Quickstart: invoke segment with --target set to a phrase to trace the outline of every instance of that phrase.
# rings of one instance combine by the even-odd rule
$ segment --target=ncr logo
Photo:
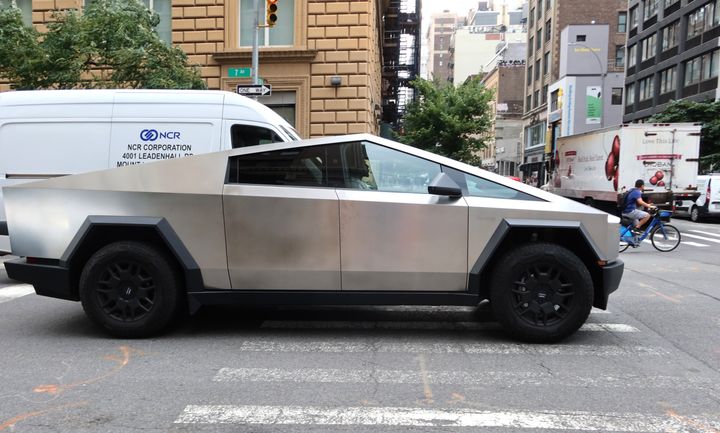
[[[140,132],[140,139],[143,141],[155,141],[159,139],[169,139],[173,140],[180,139],[180,132],[176,131],[172,131],[160,132],[155,129],[145,129]]]

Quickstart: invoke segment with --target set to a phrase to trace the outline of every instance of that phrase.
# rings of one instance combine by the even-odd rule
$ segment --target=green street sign
[[[228,76],[231,78],[247,78],[251,77],[252,73],[252,69],[250,68],[229,68],[228,71]]]

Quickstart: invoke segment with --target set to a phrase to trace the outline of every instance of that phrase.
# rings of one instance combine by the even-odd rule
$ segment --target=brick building
[[[456,28],[462,25],[465,19],[454,13],[447,11],[431,15],[430,25],[426,34],[428,53],[427,63],[425,72],[428,79],[436,79],[442,82],[452,81],[452,72],[450,66],[450,44]]]
[[[561,45],[560,40],[562,30],[569,25],[594,24],[605,24],[609,26],[608,44],[612,57],[608,62],[609,70],[622,63],[626,36],[627,10],[627,0],[594,0],[591,5],[587,0],[529,0],[527,26],[528,40],[524,100],[523,164],[521,170],[525,179],[536,177],[541,185],[544,181],[544,155],[550,151],[546,147],[552,140],[547,121],[549,86],[560,78],[559,66]]]
[[[381,45],[383,12],[389,0],[278,0],[278,21],[275,27],[263,29],[260,36],[260,77],[272,86],[273,96],[259,100],[273,108],[291,122],[303,137],[365,132],[378,133],[382,107],[381,92]],[[182,48],[188,55],[191,63],[199,65],[209,88],[233,91],[238,84],[250,83],[250,78],[229,78],[229,68],[251,67],[252,23],[252,0],[145,0],[145,4],[159,13],[161,20],[158,32],[163,39]],[[42,29],[49,20],[52,10],[82,8],[84,0],[16,0],[20,8],[28,13],[27,21]],[[265,0],[259,0],[261,23],[265,16]],[[339,77],[340,85],[331,85],[331,77]],[[8,90],[8,85],[1,85],[0,90]]]

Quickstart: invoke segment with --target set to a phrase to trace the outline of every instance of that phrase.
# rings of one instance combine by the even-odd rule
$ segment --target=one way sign
[[[259,84],[257,85],[237,85],[236,89],[236,93],[245,96],[270,96],[272,93],[272,86],[269,84]]]

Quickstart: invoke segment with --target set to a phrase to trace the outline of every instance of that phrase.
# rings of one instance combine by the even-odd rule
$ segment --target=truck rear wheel
[[[576,332],[588,318],[593,302],[593,284],[589,271],[581,260],[574,254],[565,248],[552,243],[535,243],[524,245],[506,254],[499,262],[491,282],[490,292],[491,304],[495,316],[509,334],[524,341],[545,343],[558,341]]]
[[[173,263],[163,252],[148,244],[139,242],[123,241],[110,244],[102,248],[91,256],[82,271],[79,284],[81,302],[88,317],[97,325],[113,336],[124,338],[140,338],[154,335],[165,329],[175,316],[179,308],[181,282]]]

